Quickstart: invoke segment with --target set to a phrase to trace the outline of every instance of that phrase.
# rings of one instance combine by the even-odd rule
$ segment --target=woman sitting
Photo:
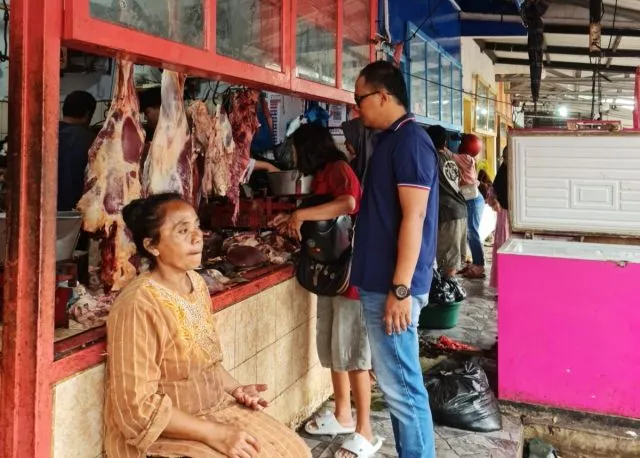
[[[108,346],[108,371],[105,407],[105,447],[108,458],[180,457],[201,458],[226,457],[238,458],[311,457],[310,452],[301,439],[274,419],[259,411],[269,404],[259,394],[267,389],[264,385],[241,386],[222,366],[222,354],[206,284],[194,270],[201,264],[203,241],[198,218],[193,208],[177,194],[161,194],[134,201],[123,209],[123,216],[140,254],[150,260],[151,271],[137,278],[121,292],[114,304],[107,324]]]

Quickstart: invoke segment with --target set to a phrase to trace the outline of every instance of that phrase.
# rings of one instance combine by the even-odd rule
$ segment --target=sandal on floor
[[[338,421],[332,412],[324,412],[305,424],[305,430],[308,434],[316,436],[332,436],[334,437],[338,435],[351,434],[355,432],[355,425],[348,427],[342,426]]]
[[[351,453],[357,457],[355,458],[371,458],[379,451],[383,444],[384,439],[378,436],[375,437],[375,444],[370,443],[367,439],[358,433],[355,433],[347,439],[342,445],[340,449],[333,457],[339,457],[339,452],[344,451]]]

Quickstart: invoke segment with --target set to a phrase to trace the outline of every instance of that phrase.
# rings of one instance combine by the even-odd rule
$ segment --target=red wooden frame
[[[192,75],[223,79],[232,83],[249,85],[326,101],[352,103],[353,95],[341,89],[343,24],[341,7],[344,0],[338,0],[336,88],[294,78],[295,58],[295,0],[283,0],[281,27],[281,71],[275,71],[216,54],[216,21],[215,0],[204,0],[204,47],[199,49],[90,17],[89,0],[31,0],[13,2],[11,6],[10,51],[10,169],[17,178],[10,183],[12,196],[8,208],[8,252],[5,269],[3,324],[2,379],[0,386],[0,456],[7,458],[31,457],[44,458],[51,455],[52,417],[52,390],[55,383],[102,362],[105,356],[104,329],[87,332],[80,337],[53,345],[55,276],[55,194],[48,191],[57,187],[57,126],[59,115],[60,44],[105,55],[127,57],[135,61],[183,71]],[[215,303],[216,311],[291,277],[291,268],[272,272],[239,290],[219,296]],[[376,31],[377,1],[371,0],[371,35]],[[371,59],[375,59],[375,46],[371,44]],[[54,361],[54,350],[60,358]]]
[[[92,17],[90,13],[89,0],[65,0],[64,26],[62,39],[64,45],[90,52],[112,56],[127,56],[137,62],[178,70],[197,76],[222,79],[231,83],[244,84],[286,93],[291,92],[312,99],[353,104],[353,94],[341,89],[343,25],[342,8],[343,0],[338,0],[336,63],[337,88],[311,82],[295,77],[296,10],[297,0],[282,0],[281,33],[281,71],[272,70],[216,54],[216,0],[204,0],[204,47],[199,48],[150,35],[140,31]],[[370,0],[372,36],[376,28],[377,0]],[[373,45],[371,55],[376,55]]]
[[[53,360],[52,346],[54,326],[55,270],[55,230],[56,194],[49,191],[57,187],[57,129],[59,110],[60,31],[62,24],[62,0],[30,0],[11,3],[9,86],[10,145],[9,168],[15,179],[9,181],[8,224],[8,245],[5,269],[3,320],[2,379],[0,386],[0,456],[7,458],[31,457],[38,458],[51,456],[52,394],[48,372]]]

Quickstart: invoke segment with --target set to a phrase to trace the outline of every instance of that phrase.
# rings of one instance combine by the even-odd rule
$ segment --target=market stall
[[[290,260],[295,249],[264,229],[264,219],[296,206],[301,194],[282,196],[240,189],[244,167],[238,168],[237,155],[227,154],[234,172],[206,181],[208,140],[198,131],[197,100],[181,100],[186,77],[225,83],[238,89],[228,91],[227,122],[211,104],[199,104],[200,113],[230,136],[243,161],[249,159],[249,142],[255,128],[257,91],[264,90],[327,102],[351,104],[354,74],[374,56],[373,37],[377,3],[367,0],[305,1],[134,1],[117,3],[99,0],[44,0],[12,4],[10,35],[10,120],[6,230],[7,249],[4,265],[3,326],[0,381],[0,456],[99,456],[102,451],[102,408],[105,349],[103,320],[110,299],[140,268],[128,251],[119,213],[125,201],[148,192],[177,191],[200,208],[207,225],[208,252],[203,268],[221,328],[227,368],[246,383],[264,381],[270,385],[271,414],[293,425],[313,411],[326,397],[331,383],[320,369],[312,340],[315,324],[315,300],[294,282]],[[109,57],[114,67],[114,90],[98,141],[92,147],[85,194],[78,207],[84,229],[100,242],[97,251],[60,255],[60,215],[56,213],[57,126],[61,99],[61,48]],[[170,139],[155,135],[148,143],[137,117],[132,67],[134,63],[163,68],[162,93],[174,92],[179,107],[162,101]],[[120,204],[109,205],[114,173],[123,173],[135,181],[120,180]],[[155,160],[175,157],[176,180],[171,180]],[[61,313],[83,289],[89,293],[74,313]],[[104,157],[107,168],[91,167],[91,157]],[[77,332],[69,324],[73,321],[86,327]],[[181,163],[187,145],[189,166]],[[221,181],[231,179],[224,193],[220,189]],[[202,194],[203,183],[212,187]],[[253,252],[248,266],[246,252]]]
[[[498,257],[499,283],[499,396],[502,400],[543,405],[549,407],[635,418],[640,418],[640,399],[637,388],[640,383],[640,357],[637,350],[637,330],[640,325],[640,303],[635,292],[640,260],[640,132],[606,131],[515,131],[511,133],[509,159],[509,208],[513,230],[516,235],[500,249]]]

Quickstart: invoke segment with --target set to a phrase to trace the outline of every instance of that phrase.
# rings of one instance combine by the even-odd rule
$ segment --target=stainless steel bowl
[[[299,171],[293,170],[288,171],[272,172],[267,174],[267,175],[272,193],[276,196],[287,196],[302,195],[311,193],[311,185],[313,180],[313,176],[304,176]]]
[[[77,244],[82,223],[81,214],[76,212],[57,212],[56,233],[57,237],[56,246],[56,261],[68,260],[72,257]],[[4,263],[6,254],[6,245],[7,241],[6,234],[6,213],[0,213],[0,263]]]

